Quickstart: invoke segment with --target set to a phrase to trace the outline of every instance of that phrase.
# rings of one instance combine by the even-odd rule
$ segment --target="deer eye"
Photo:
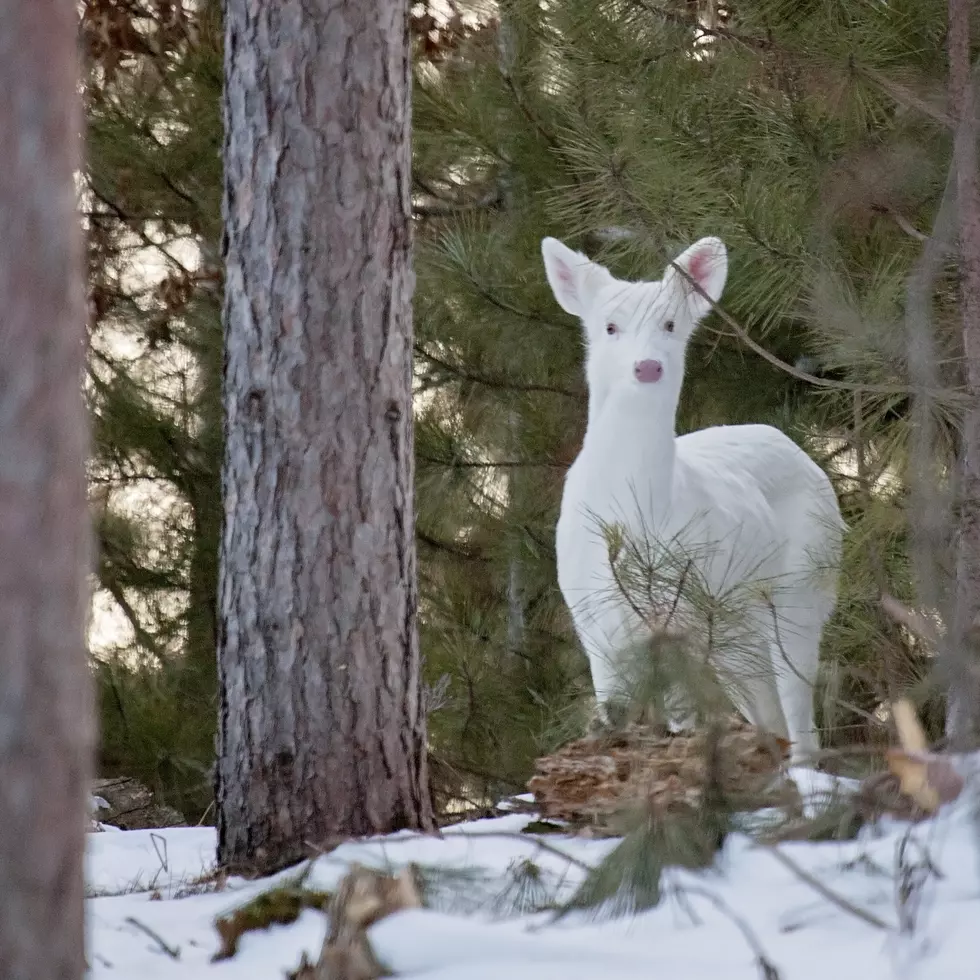
[[[609,322],[606,326],[606,333],[611,336],[612,336],[618,333],[618,328],[616,324]]]
[[[673,333],[675,328],[675,324],[673,320],[668,320],[664,325],[664,329],[669,333]]]

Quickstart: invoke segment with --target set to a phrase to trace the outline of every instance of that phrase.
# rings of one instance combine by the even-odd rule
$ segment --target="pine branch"
[[[773,638],[785,666],[789,668],[796,678],[802,682],[813,691],[815,685],[804,676],[790,659],[783,644],[779,622],[778,611],[770,598],[767,602],[773,625]],[[835,696],[834,703],[849,710],[873,724],[877,723],[878,720],[874,714],[863,709],[851,702]]]
[[[489,303],[500,310],[511,314],[521,319],[540,324],[558,328],[567,333],[571,330],[578,332],[579,328],[575,325],[571,325],[528,312],[510,304],[496,296],[482,285],[476,278],[468,274],[468,282],[475,292]]]
[[[745,34],[728,28],[706,25],[700,22],[696,13],[688,15],[664,8],[647,0],[629,0],[633,5],[672,24],[690,29],[697,35],[727,41],[753,52],[777,55],[783,60],[799,66],[813,60],[812,55],[807,52],[799,52],[776,41],[771,34],[761,37]],[[949,113],[923,99],[905,85],[888,78],[885,74],[870,66],[862,64],[852,55],[846,65],[847,70],[865,79],[899,105],[917,112],[948,130],[955,130],[955,121]]]
[[[477,562],[488,563],[492,560],[484,555],[479,555],[456,544],[440,540],[423,531],[416,529],[416,537],[419,542],[435,550],[441,551],[462,559]]]
[[[452,469],[508,469],[543,468],[568,469],[569,464],[560,462],[545,460],[503,460],[499,461],[485,460],[479,460],[441,459],[420,453],[419,458],[427,463]]]
[[[856,73],[864,77],[901,106],[918,112],[927,118],[948,130],[955,130],[955,122],[949,114],[924,100],[917,95],[907,87],[888,78],[882,73],[867,66],[862,66],[855,63],[851,67]]]
[[[154,241],[142,227],[144,220],[136,217],[127,212],[123,207],[115,202],[97,188],[89,180],[89,187],[94,197],[107,207],[132,231],[137,235],[145,246],[159,252],[176,268],[187,277],[193,277],[193,273],[168,251],[165,245]]]
[[[670,266],[679,273],[692,289],[708,302],[713,310],[732,329],[732,335],[716,329],[715,332],[725,336],[733,336],[759,356],[775,367],[798,380],[823,389],[853,392],[858,391],[873,394],[909,396],[914,390],[911,386],[870,384],[857,382],[850,382],[818,377],[787,363],[761,345],[751,337],[743,326],[704,291],[702,287],[682,268],[672,261]],[[938,387],[929,391],[931,396],[943,401],[953,401],[952,396],[944,388]]]
[[[701,22],[696,14],[685,14],[659,6],[646,0],[631,0],[633,5],[676,26],[684,27],[693,31],[696,39],[698,35],[729,41],[754,51],[779,51],[786,54],[775,45],[771,37],[761,38],[743,34],[723,27],[707,25]]]
[[[416,178],[416,183],[426,195],[434,199],[438,203],[428,204],[417,203],[413,205],[413,215],[422,218],[435,218],[456,217],[469,213],[484,211],[495,211],[502,203],[502,195],[498,185],[476,200],[465,202],[448,200],[435,192],[422,181]]]
[[[120,585],[114,579],[107,580],[103,578],[100,583],[110,594],[116,602],[133,630],[136,642],[155,658],[158,663],[164,660],[163,654],[155,638],[142,624],[136,611],[126,597]]]
[[[517,106],[521,113],[545,143],[553,150],[560,150],[560,144],[554,135],[548,131],[544,125],[531,110],[522,96],[509,73],[503,73],[503,77],[506,87],[513,97]]]
[[[552,385],[537,383],[522,383],[483,374],[458,365],[454,365],[431,353],[420,344],[416,344],[414,348],[416,354],[430,363],[450,373],[457,379],[474,383],[493,389],[526,392],[543,392],[557,394],[579,401],[587,401],[587,394],[583,391]]]

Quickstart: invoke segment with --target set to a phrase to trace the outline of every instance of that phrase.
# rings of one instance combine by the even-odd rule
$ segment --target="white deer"
[[[558,581],[590,663],[599,717],[607,721],[608,700],[615,692],[624,649],[649,632],[648,620],[634,604],[622,600],[610,561],[609,545],[596,523],[618,524],[626,534],[652,533],[658,540],[680,542],[688,554],[702,554],[701,580],[721,592],[740,574],[777,584],[753,593],[746,612],[751,649],[764,667],[749,674],[737,665],[746,658],[720,648],[712,661],[732,700],[750,722],[791,742],[791,764],[799,764],[820,748],[814,722],[813,697],[822,631],[837,604],[837,572],[845,527],[832,484],[821,468],[785,434],[767,425],[716,426],[676,437],[675,423],[688,343],[698,324],[721,296],[727,277],[727,251],[719,238],[702,238],[669,264],[660,282],[626,282],[554,238],[544,238],[541,246],[548,281],[561,308],[582,320],[587,347],[588,421],[582,449],[567,474],[556,534]],[[678,602],[677,594],[660,596],[665,606]],[[824,574],[815,574],[815,561],[824,563]]]

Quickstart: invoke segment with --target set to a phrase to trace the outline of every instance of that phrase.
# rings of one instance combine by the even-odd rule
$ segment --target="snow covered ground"
[[[439,839],[404,833],[339,848],[317,861],[306,885],[327,891],[337,884],[352,861],[393,870],[409,862],[443,869],[445,885],[431,908],[399,912],[375,924],[368,933],[375,953],[398,975],[427,980],[738,980],[764,977],[760,956],[777,969],[780,980],[877,980],[881,978],[956,980],[980,977],[980,838],[973,815],[974,793],[913,830],[899,859],[907,825],[893,823],[846,843],[792,843],[779,846],[795,869],[743,835],[730,838],[714,869],[706,873],[669,872],[668,895],[657,908],[630,918],[599,920],[577,912],[552,925],[549,913],[520,911],[537,893],[567,898],[584,873],[580,863],[596,864],[617,842],[548,835],[541,840],[576,859],[576,864],[538,845],[535,837],[519,833],[533,817],[516,814],[454,826]],[[295,870],[254,883],[232,878],[217,892],[194,883],[212,867],[216,837],[211,827],[88,834],[88,915],[90,976],[99,980],[253,980],[281,977],[298,966],[303,951],[315,962],[324,938],[327,920],[320,912],[306,910],[294,924],[245,934],[233,959],[210,962],[220,943],[212,922]],[[528,859],[541,871],[533,885],[514,872]],[[853,910],[868,912],[882,925],[869,924]],[[903,882],[912,897],[902,901]]]

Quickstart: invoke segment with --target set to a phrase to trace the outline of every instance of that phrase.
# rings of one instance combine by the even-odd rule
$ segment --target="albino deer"
[[[819,750],[812,705],[822,631],[837,603],[836,575],[845,527],[833,487],[825,473],[787,435],[767,425],[717,426],[676,437],[675,422],[690,337],[721,295],[727,276],[727,252],[721,240],[705,237],[684,251],[656,282],[626,282],[554,238],[543,239],[542,252],[548,281],[561,308],[582,320],[587,347],[588,423],[582,449],[567,474],[556,534],[559,585],[589,660],[600,720],[616,687],[618,654],[650,628],[641,610],[617,597],[609,550],[596,521],[620,525],[628,535],[652,531],[660,541],[682,540],[688,553],[704,554],[701,574],[710,587],[725,588],[738,573],[777,583],[772,592],[757,591],[747,612],[751,650],[765,667],[740,676],[735,655],[719,649],[712,660],[733,701],[751,723],[790,741],[792,765]],[[828,563],[833,574],[814,577],[814,562]],[[679,598],[663,595],[665,607]]]

